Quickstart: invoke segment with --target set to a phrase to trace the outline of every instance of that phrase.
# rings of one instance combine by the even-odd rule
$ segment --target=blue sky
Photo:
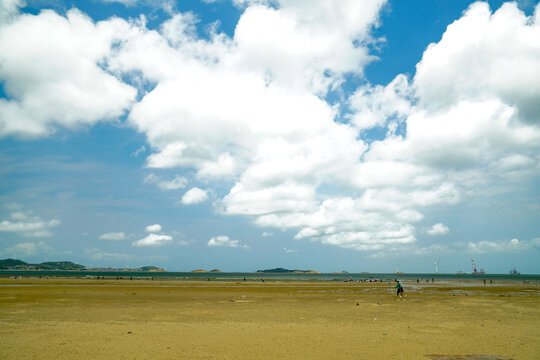
[[[433,272],[436,260],[442,273],[471,272],[471,258],[489,273],[505,273],[516,266],[522,273],[540,273],[540,91],[540,11],[535,0],[513,2],[352,0],[340,2],[278,0],[156,1],[134,0],[110,1],[0,0],[0,258],[18,258],[31,262],[70,260],[92,267],[157,265],[171,271],[188,271],[199,268],[244,271],[278,267],[324,271],[385,272]]]

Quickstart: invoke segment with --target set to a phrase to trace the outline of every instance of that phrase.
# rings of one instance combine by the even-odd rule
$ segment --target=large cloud
[[[527,18],[518,8],[516,3],[505,3],[493,14],[486,3],[478,2],[471,5],[462,18],[450,25],[439,43],[430,45],[423,55],[422,61],[418,64],[414,82],[422,106],[431,109],[448,108],[461,101],[481,101],[492,98],[496,98],[507,104],[512,104],[518,112],[522,120],[540,123],[540,90],[537,80],[540,76],[540,71],[538,54],[540,50],[540,25],[538,7],[534,18]]]
[[[258,72],[265,72],[275,82],[290,87],[306,87],[316,93],[324,93],[341,78],[342,74],[347,72],[362,73],[364,67],[373,59],[366,47],[356,45],[369,40],[369,31],[377,21],[378,11],[385,1],[381,0],[362,1],[350,0],[341,1],[338,7],[331,1],[298,1],[280,0],[276,9],[264,6],[252,6],[246,9],[236,28],[235,37],[239,50],[235,56],[243,66]]]
[[[371,60],[365,47],[357,44],[369,41],[369,28],[374,25],[381,2],[374,0],[361,9],[357,2],[348,2],[341,8],[329,7],[325,1],[301,5],[284,2],[277,9],[262,6],[248,7],[240,19],[233,40],[214,33],[208,40],[194,38],[194,17],[181,13],[162,26],[160,33],[139,29],[139,34],[129,39],[110,64],[115,69],[138,70],[158,85],[135,106],[129,117],[130,122],[146,136],[156,152],[148,157],[148,166],[155,168],[192,167],[198,170],[198,176],[210,180],[218,177],[240,175],[240,179],[220,204],[222,213],[253,216],[286,214],[292,212],[316,212],[318,208],[317,187],[330,183],[348,183],[349,169],[356,164],[366,147],[351,126],[334,122],[336,111],[318,96],[337,84],[345,73],[361,74],[364,65]],[[155,68],[156,62],[163,65]]]
[[[422,217],[421,207],[458,203],[467,194],[473,194],[479,191],[486,193],[496,184],[499,191],[521,176],[539,173],[540,128],[536,125],[540,118],[540,95],[534,74],[540,72],[538,7],[534,17],[527,18],[514,3],[507,3],[493,14],[486,3],[475,3],[456,21],[448,27],[440,42],[431,44],[424,53],[411,84],[401,75],[385,87],[367,85],[357,90],[350,99],[353,123],[360,131],[377,126],[387,126],[386,138],[372,142],[363,156],[363,161],[354,167],[351,184],[364,192],[364,201],[370,193],[368,204],[379,206],[389,214],[401,213],[411,215],[410,219],[402,218],[401,225],[411,224]],[[429,234],[441,233],[440,229],[430,229]]]
[[[57,126],[61,126],[71,128],[86,124],[93,124],[98,121],[115,119],[122,115],[135,99],[136,90],[102,69],[100,62],[110,53],[112,45],[122,25],[122,21],[112,20],[95,24],[86,16],[76,10],[68,11],[66,18],[48,10],[44,10],[38,15],[25,14],[8,23],[0,24],[0,79],[9,98],[0,100],[0,136],[11,135],[26,137],[42,136],[54,132]]]
[[[352,147],[359,147],[354,141],[354,133],[349,134],[334,122],[335,110],[314,94],[324,94],[332,86],[337,86],[345,73],[361,74],[363,68],[371,59],[365,46],[357,45],[370,40],[369,29],[376,21],[381,1],[358,2],[350,0],[339,7],[330,6],[324,1],[301,4],[284,1],[278,9],[264,6],[248,7],[242,15],[232,39],[221,34],[211,33],[208,40],[198,39],[193,29],[196,20],[191,14],[178,14],[162,26],[159,33],[139,27],[110,61],[111,68],[120,71],[139,71],[148,79],[157,82],[157,86],[134,107],[128,119],[138,130],[145,133],[155,152],[148,159],[148,166],[157,168],[195,167],[203,178],[231,176],[243,171],[254,161],[252,153],[264,150],[263,156],[267,155],[268,147],[279,141],[292,146],[317,147],[318,143],[306,144],[309,139],[328,136],[330,148],[336,142]],[[317,150],[308,148],[297,150],[304,153]],[[351,158],[358,154],[358,149],[353,151]]]
[[[515,173],[521,169],[538,169],[538,151],[540,147],[540,130],[536,124],[540,119],[540,93],[535,83],[536,75],[540,70],[539,42],[540,27],[536,18],[528,18],[512,3],[505,4],[492,15],[486,3],[475,3],[464,13],[463,17],[449,26],[441,41],[429,46],[417,68],[412,87],[417,104],[407,109],[406,133],[388,136],[383,140],[372,144],[365,156],[375,170],[364,174],[365,179],[360,185],[377,178],[375,173],[380,173],[384,163],[398,165],[398,177],[410,183],[417,181],[438,182],[444,178],[463,186],[497,178],[510,171]],[[371,102],[372,96],[357,92],[354,98],[364,98],[363,102]],[[360,169],[367,170],[365,163],[360,165]],[[372,92],[378,97],[383,91]],[[360,117],[365,112],[361,112],[355,116]],[[390,90],[396,87],[391,83]],[[399,102],[405,97],[398,97]]]
[[[400,75],[386,87],[365,85],[349,99],[352,110],[351,122],[359,131],[376,126],[387,126],[386,137],[369,145],[360,160],[347,166],[351,186],[363,194],[356,198],[329,197],[308,209],[296,205],[293,201],[296,197],[269,196],[268,206],[278,200],[291,206],[272,209],[263,213],[257,196],[253,196],[254,203],[242,207],[251,210],[251,215],[261,215],[255,220],[258,225],[300,229],[296,238],[311,237],[330,244],[364,250],[388,248],[416,242],[414,223],[423,218],[422,208],[459,203],[466,193],[474,193],[480,187],[484,190],[506,178],[505,173],[520,174],[539,173],[540,130],[533,123],[538,121],[540,111],[528,105],[540,103],[533,77],[525,80],[519,91],[513,92],[519,81],[499,81],[499,63],[504,62],[506,50],[499,44],[511,42],[515,52],[509,60],[516,66],[504,67],[504,78],[523,78],[522,68],[534,68],[533,74],[540,70],[540,58],[536,49],[539,45],[535,19],[525,17],[514,4],[507,4],[492,15],[486,4],[473,4],[463,17],[448,28],[440,43],[430,45],[419,64],[411,86],[404,75]],[[461,52],[462,47],[479,50],[491,45],[500,53],[488,55]],[[239,198],[236,186],[225,199]],[[284,171],[276,161],[273,172]],[[476,75],[487,68],[486,79]],[[302,173],[302,166],[298,165],[294,174]],[[271,187],[266,187],[258,192],[270,191]],[[523,54],[523,67],[518,61]],[[447,78],[440,77],[449,71]],[[288,160],[278,162],[287,165]],[[490,23],[485,26],[476,22]],[[251,167],[243,176],[250,174]],[[440,62],[441,57],[448,61]]]

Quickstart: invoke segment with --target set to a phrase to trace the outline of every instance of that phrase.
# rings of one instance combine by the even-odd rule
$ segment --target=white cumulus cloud
[[[172,241],[172,237],[168,235],[164,235],[154,234],[153,233],[139,240],[137,240],[132,243],[132,246],[143,247],[147,246],[150,247],[158,247],[163,245]]]
[[[200,189],[196,187],[187,191],[183,196],[181,200],[181,203],[185,205],[191,205],[200,203],[206,201],[208,198],[208,191]]]
[[[45,10],[36,15],[25,14],[18,17],[13,21],[0,27],[0,76],[6,93],[11,99],[0,99],[0,136],[13,135],[24,137],[45,136],[55,131],[58,126],[70,128],[118,118],[130,107],[136,96],[136,90],[118,79],[98,65],[110,52],[112,42],[116,40],[126,27],[122,21],[110,20],[95,24],[88,17],[74,8],[63,17],[50,10]]]
[[[112,232],[108,233],[105,233],[99,236],[99,239],[102,240],[107,240],[118,241],[126,239],[126,234],[123,232]]]
[[[236,248],[240,247],[244,248],[248,248],[248,246],[244,245],[241,244],[239,240],[235,240],[231,239],[227,236],[221,235],[222,236],[217,236],[212,238],[208,241],[207,246],[212,247],[231,247]]]
[[[493,14],[487,2],[476,2],[471,5],[462,18],[449,25],[440,42],[430,45],[423,55],[422,61],[418,64],[414,82],[422,106],[432,109],[445,108],[464,100],[471,101],[481,101],[487,98],[496,98],[507,104],[514,104],[522,119],[538,122],[540,91],[536,85],[536,80],[540,75],[540,68],[538,64],[538,54],[540,43],[536,40],[540,35],[540,25],[537,18],[529,18],[520,10],[515,2],[506,2]]]
[[[154,225],[150,225],[146,226],[146,231],[152,233],[160,232],[162,230],[162,226],[159,224],[152,224]]]

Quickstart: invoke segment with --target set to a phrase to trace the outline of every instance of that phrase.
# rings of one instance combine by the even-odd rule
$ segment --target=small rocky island
[[[275,269],[259,270],[255,271],[258,273],[298,273],[315,274],[320,273],[319,271],[309,270],[292,270],[281,268],[273,268]]]

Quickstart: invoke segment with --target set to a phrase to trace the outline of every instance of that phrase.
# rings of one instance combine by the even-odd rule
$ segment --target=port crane
[[[475,264],[473,259],[471,259],[472,267],[473,270],[472,274],[485,274],[485,273],[484,269],[482,269],[478,270]]]

